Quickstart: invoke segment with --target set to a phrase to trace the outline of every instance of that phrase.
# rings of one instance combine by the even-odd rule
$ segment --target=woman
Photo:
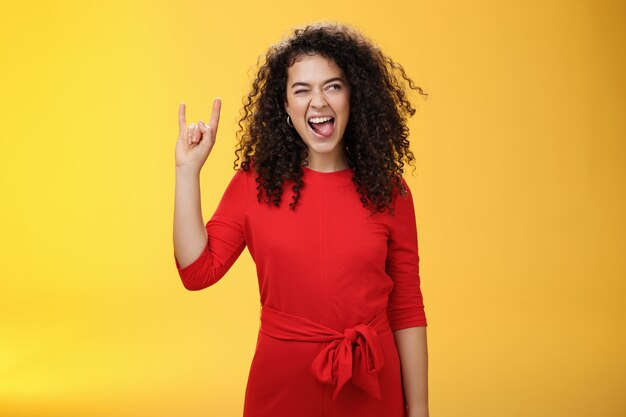
[[[213,285],[224,276],[247,245],[256,265],[260,291],[261,323],[246,390],[244,417],[331,416],[428,417],[426,319],[420,285],[416,222],[411,192],[402,176],[404,163],[415,160],[409,148],[406,119],[416,112],[405,95],[405,83],[425,95],[407,76],[401,66],[384,55],[375,45],[349,26],[325,23],[296,29],[291,37],[269,48],[242,109],[236,162],[243,158],[211,219],[204,225],[200,208],[199,173],[214,144],[219,120],[221,100],[215,99],[210,122],[186,125],[184,103],[179,107],[179,137],[176,148],[176,188],[174,238],[176,267],[187,290],[199,290]],[[286,205],[283,195],[292,196]]]

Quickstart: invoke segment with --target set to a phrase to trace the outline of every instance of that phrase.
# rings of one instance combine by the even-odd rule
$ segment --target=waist
[[[261,310],[261,322],[260,331],[272,337],[285,340],[308,342],[329,342],[326,346],[321,350],[310,365],[310,370],[314,377],[321,383],[335,385],[332,400],[337,398],[343,386],[350,381],[355,385],[376,398],[381,399],[381,393],[378,373],[384,365],[384,353],[378,336],[391,330],[386,308],[382,309],[368,321],[342,330],[331,328],[301,316],[283,312],[264,305]]]
[[[383,309],[373,316],[369,321],[350,327],[341,330],[326,326],[302,316],[280,311],[265,305],[261,308],[261,320],[260,331],[273,337],[285,340],[290,340],[308,342],[330,342],[337,339],[346,338],[355,343],[355,337],[358,333],[359,329],[366,328],[373,330],[379,335],[391,330],[386,308]]]

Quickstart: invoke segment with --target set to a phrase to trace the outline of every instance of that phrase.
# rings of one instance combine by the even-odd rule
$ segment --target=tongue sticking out
[[[311,123],[312,128],[314,131],[322,136],[327,137],[331,136],[333,132],[333,128],[334,120],[331,120],[326,122],[320,123]]]

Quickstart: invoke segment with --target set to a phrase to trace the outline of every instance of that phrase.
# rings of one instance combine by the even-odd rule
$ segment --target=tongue
[[[329,137],[332,134],[333,130],[333,121],[331,120],[326,122],[313,124],[314,127],[316,132],[325,137]]]

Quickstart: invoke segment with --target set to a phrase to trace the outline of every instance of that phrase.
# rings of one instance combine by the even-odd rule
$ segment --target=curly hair
[[[252,166],[258,174],[256,179],[259,203],[265,189],[265,203],[280,206],[283,181],[293,180],[291,210],[295,209],[303,182],[303,165],[308,155],[308,148],[296,131],[287,125],[285,107],[288,69],[302,55],[319,55],[331,60],[344,71],[350,87],[350,112],[342,143],[345,147],[349,166],[353,171],[353,182],[364,208],[371,208],[371,214],[387,210],[393,215],[392,194],[395,186],[403,196],[407,193],[401,179],[405,162],[410,164],[416,159],[409,148],[407,119],[416,113],[407,96],[406,84],[424,96],[428,95],[407,76],[403,67],[384,54],[375,44],[351,27],[340,23],[323,23],[319,22],[294,29],[290,37],[272,46],[257,61],[258,70],[250,91],[244,99],[237,135],[239,139],[234,168],[241,156],[241,168],[248,172]]]

